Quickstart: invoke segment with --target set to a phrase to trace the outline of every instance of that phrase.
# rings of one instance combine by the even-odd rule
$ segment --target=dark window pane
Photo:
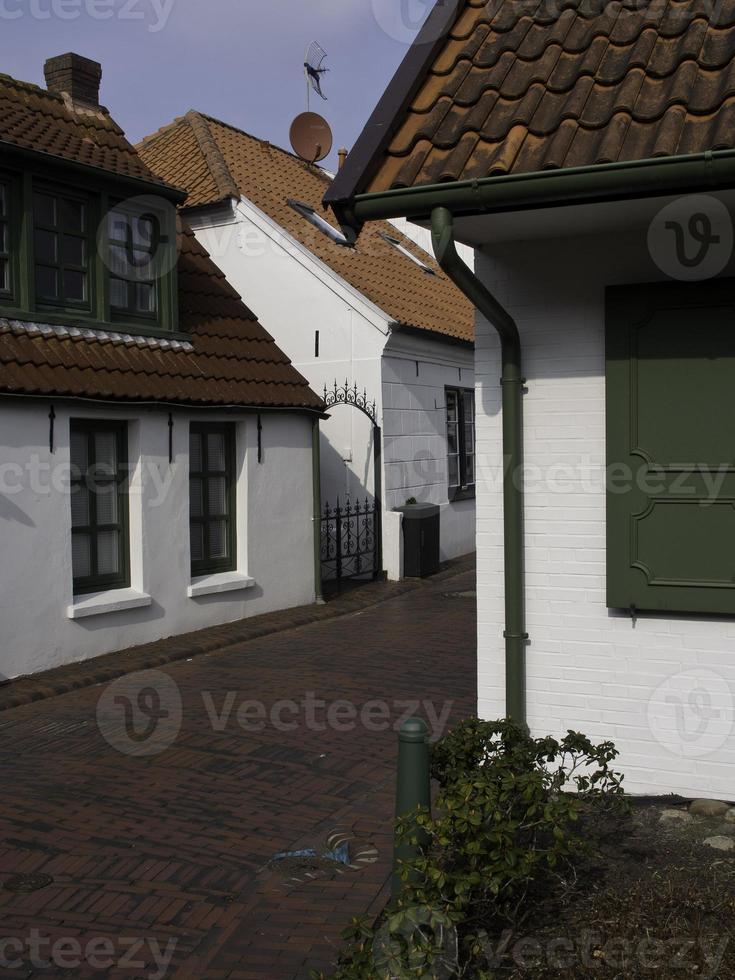
[[[86,217],[86,209],[83,203],[73,200],[62,198],[60,203],[61,209],[61,224],[64,229],[71,232],[81,232],[85,231]]]
[[[10,289],[10,284],[9,263],[6,258],[0,257],[0,290],[7,291]]]
[[[86,266],[86,241],[82,238],[66,235],[63,237],[63,245],[62,259],[65,265],[79,266],[82,267]]]
[[[451,456],[448,458],[449,478],[449,484],[451,487],[455,487],[459,485],[459,460],[457,456]]]
[[[57,299],[59,295],[58,278],[57,270],[43,266],[36,266],[36,291],[40,298],[47,299]]]
[[[118,488],[115,482],[99,483],[96,490],[97,524],[102,525],[116,524],[118,519]]]
[[[100,531],[97,535],[97,553],[98,575],[114,575],[120,571],[119,556],[119,533],[115,530],[110,531]]]
[[[474,455],[468,455],[466,458],[466,482],[469,484],[473,484],[475,481],[474,464]]]
[[[128,219],[122,212],[116,211],[110,211],[108,215],[108,235],[111,240],[127,241]]]
[[[36,223],[52,227],[57,227],[57,213],[56,200],[53,196],[41,193],[34,194],[34,211]]]
[[[155,305],[154,301],[155,295],[153,287],[149,284],[139,284],[136,286],[137,308],[141,313],[151,313],[155,311]]]
[[[113,308],[126,308],[128,304],[128,283],[122,280],[114,278],[110,280],[110,303]]]
[[[202,461],[202,435],[198,432],[190,432],[190,470],[201,473],[203,464]]]
[[[85,526],[90,524],[89,491],[85,486],[79,485],[74,485],[71,489],[72,519],[72,527]]]
[[[193,517],[201,517],[203,514],[203,494],[202,479],[194,477],[190,479],[190,515]]]
[[[0,184],[0,216],[7,216],[8,212],[7,207],[7,202],[8,192],[7,185],[3,184]]]
[[[95,432],[94,442],[95,450],[95,461],[98,466],[107,468],[109,473],[113,473],[117,465],[117,433],[113,431],[102,431]]]
[[[154,243],[155,235],[155,223],[151,218],[141,217],[135,217],[132,219],[133,241],[134,246],[141,246],[150,251]]]
[[[223,433],[209,433],[207,439],[208,467],[209,471],[214,472],[223,472],[225,469],[225,438]]]
[[[66,269],[63,274],[64,290],[64,297],[70,301],[83,302],[86,298],[86,284],[87,278],[86,273]]]
[[[8,252],[7,229],[7,223],[4,221],[0,221],[0,252]]]
[[[191,529],[191,557],[192,561],[202,561],[204,558],[203,525],[192,524]]]
[[[224,558],[228,557],[227,538],[227,525],[225,521],[214,521],[209,524],[209,549],[210,553],[209,557],[216,559]]]
[[[53,265],[58,264],[58,237],[56,233],[49,231],[37,229],[35,232],[35,238],[34,245],[36,262]]]
[[[70,453],[73,475],[76,477],[85,476],[88,468],[88,436],[87,432],[76,429],[72,429],[70,443]]]
[[[72,565],[73,577],[76,579],[83,579],[91,576],[91,540],[89,534],[84,534],[76,533],[72,535]]]
[[[226,494],[226,481],[224,476],[220,477],[210,477],[208,481],[209,490],[208,499],[209,514],[215,516],[221,516],[226,515],[227,511]]]

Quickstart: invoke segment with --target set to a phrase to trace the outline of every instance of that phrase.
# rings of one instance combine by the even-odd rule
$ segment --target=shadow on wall
[[[352,428],[351,451],[352,459],[345,459],[346,451],[338,449],[338,437],[346,431],[343,425],[332,442],[329,422],[323,423],[321,434],[320,450],[321,454],[321,491],[322,505],[329,503],[330,507],[335,507],[338,497],[343,504],[348,496],[353,503],[374,500],[374,431],[370,420],[359,415]],[[341,411],[350,412],[350,408],[345,408]]]

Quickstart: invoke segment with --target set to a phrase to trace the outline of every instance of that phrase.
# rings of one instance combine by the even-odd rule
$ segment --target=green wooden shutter
[[[671,283],[608,288],[607,295],[607,601],[608,607],[735,615],[735,280],[719,280],[698,284]]]

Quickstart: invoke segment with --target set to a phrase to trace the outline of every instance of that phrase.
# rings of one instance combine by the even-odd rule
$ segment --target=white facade
[[[0,599],[0,675],[10,679],[176,635],[279,609],[315,601],[312,474],[312,421],[305,414],[262,412],[262,462],[258,463],[256,415],[243,412],[173,412],[173,463],[169,463],[168,410],[55,401],[54,452],[49,451],[49,402],[4,398],[0,421],[0,522],[5,571]],[[128,424],[130,588],[89,596],[72,596],[69,419],[125,420]],[[192,420],[236,422],[236,489],[237,571],[191,581],[189,527],[189,424]]]
[[[477,254],[477,274],[516,319],[521,333],[527,389],[524,399],[526,486],[525,528],[527,628],[527,705],[530,728],[535,735],[580,730],[595,740],[613,739],[621,754],[616,764],[625,774],[625,787],[631,793],[665,793],[735,799],[735,619],[665,614],[631,616],[606,607],[605,380],[605,286],[666,280],[649,255],[645,220],[625,231],[592,233],[590,227],[606,227],[601,213],[577,233],[572,230],[568,214],[556,213],[536,222],[536,230],[569,228],[568,237],[533,238],[534,213],[521,216],[529,235],[524,241],[489,241]],[[492,718],[504,716],[503,512],[499,342],[493,328],[480,318],[476,340],[478,477],[478,669],[480,717]],[[700,717],[688,696],[704,691],[706,713]]]
[[[416,330],[410,334],[393,328],[391,318],[245,198],[232,205],[199,208],[186,216],[196,235],[235,289],[251,304],[278,344],[318,394],[346,382],[374,401],[382,430],[383,486],[386,512],[410,498],[441,504],[441,557],[445,560],[474,550],[475,518],[474,499],[451,504],[448,498],[444,386],[474,387],[472,349]],[[371,497],[375,488],[371,420],[355,410],[339,404],[330,410],[330,420],[321,423],[322,499],[330,504]],[[391,551],[398,540],[389,517],[384,523],[384,557],[387,570],[395,578],[400,564]]]

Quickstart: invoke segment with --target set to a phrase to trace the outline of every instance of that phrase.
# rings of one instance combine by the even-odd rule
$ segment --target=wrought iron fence
[[[363,505],[358,501],[354,506],[349,501],[343,506],[338,499],[334,509],[327,503],[321,519],[321,552],[322,576],[325,581],[334,580],[338,581],[370,575],[377,575],[380,568],[380,547],[379,508],[377,502],[371,502],[366,498]]]

